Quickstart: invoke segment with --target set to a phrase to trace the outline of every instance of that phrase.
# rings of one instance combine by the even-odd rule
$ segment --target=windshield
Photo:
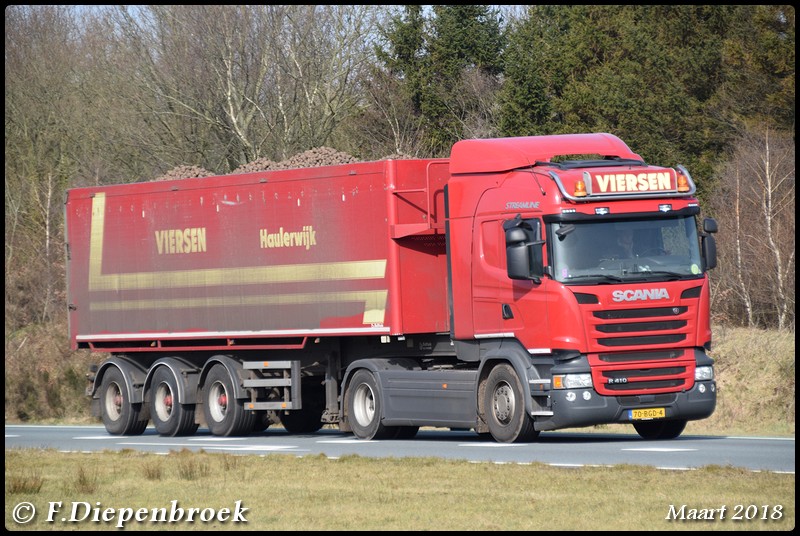
[[[694,216],[657,219],[623,220],[617,221],[556,223],[548,225],[551,261],[554,279],[566,283],[585,284],[601,282],[659,280],[682,278],[696,278],[702,275],[697,231]]]

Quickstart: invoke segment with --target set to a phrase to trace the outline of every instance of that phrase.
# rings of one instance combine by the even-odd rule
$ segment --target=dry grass
[[[693,428],[688,430],[708,429],[719,430],[727,434],[786,435],[795,436],[795,333],[737,328],[716,327],[712,354],[716,361],[715,366],[719,391],[716,411],[708,420],[693,423]]]
[[[110,530],[118,522],[61,522],[75,501],[104,508],[169,508],[176,499],[180,508],[233,508],[237,499],[247,509],[246,524],[212,522],[172,523],[127,522],[127,530],[209,530],[232,529],[267,530],[599,530],[789,530],[795,526],[795,475],[750,472],[731,468],[711,467],[689,472],[665,471],[653,468],[628,466],[572,469],[533,464],[482,464],[434,459],[378,459],[349,456],[333,461],[322,456],[295,457],[286,455],[252,456],[180,452],[163,456],[126,451],[89,454],[6,450],[6,528],[37,530]],[[666,520],[671,507],[678,509],[683,505],[695,509],[728,507],[728,519],[721,522]],[[780,506],[780,519],[755,520],[734,522],[730,517],[733,507],[737,505],[769,505],[769,516]],[[10,517],[10,508],[24,500],[33,503],[40,514],[31,524],[17,525]],[[43,481],[39,489],[12,489],[8,484],[29,471],[36,466]],[[78,489],[81,478],[72,468],[92,464],[94,489],[86,492]],[[46,513],[52,501],[62,501],[64,510],[54,523],[46,523]],[[191,460],[193,478],[186,479],[187,460]],[[141,467],[151,467],[146,479]]]

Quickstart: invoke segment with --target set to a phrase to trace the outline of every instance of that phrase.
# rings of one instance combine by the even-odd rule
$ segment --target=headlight
[[[696,367],[695,372],[695,381],[699,381],[714,380],[713,366],[699,366],[701,367]]]
[[[553,387],[556,389],[565,389],[588,388],[592,388],[592,379],[590,373],[583,373],[581,374],[575,374],[555,375],[553,378]]]

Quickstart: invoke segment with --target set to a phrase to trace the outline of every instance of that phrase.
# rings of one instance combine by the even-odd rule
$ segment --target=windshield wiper
[[[655,270],[643,270],[639,271],[630,273],[630,275],[642,276],[645,278],[651,276],[667,276],[667,278],[672,280],[677,279],[681,279],[687,277],[693,277],[693,274],[688,274],[675,272],[671,271]],[[699,276],[700,274],[696,274]]]
[[[603,279],[616,282],[622,282],[623,278],[615,275],[607,274],[581,274],[579,275],[572,275],[567,278],[567,282],[578,279],[590,279],[592,278]]]

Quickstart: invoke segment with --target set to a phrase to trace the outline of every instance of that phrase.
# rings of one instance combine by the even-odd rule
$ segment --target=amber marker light
[[[581,180],[580,180],[575,183],[574,194],[572,194],[576,197],[586,197],[587,195],[585,183]]]
[[[690,190],[688,178],[682,174],[677,174],[677,191],[682,193],[689,192]]]

